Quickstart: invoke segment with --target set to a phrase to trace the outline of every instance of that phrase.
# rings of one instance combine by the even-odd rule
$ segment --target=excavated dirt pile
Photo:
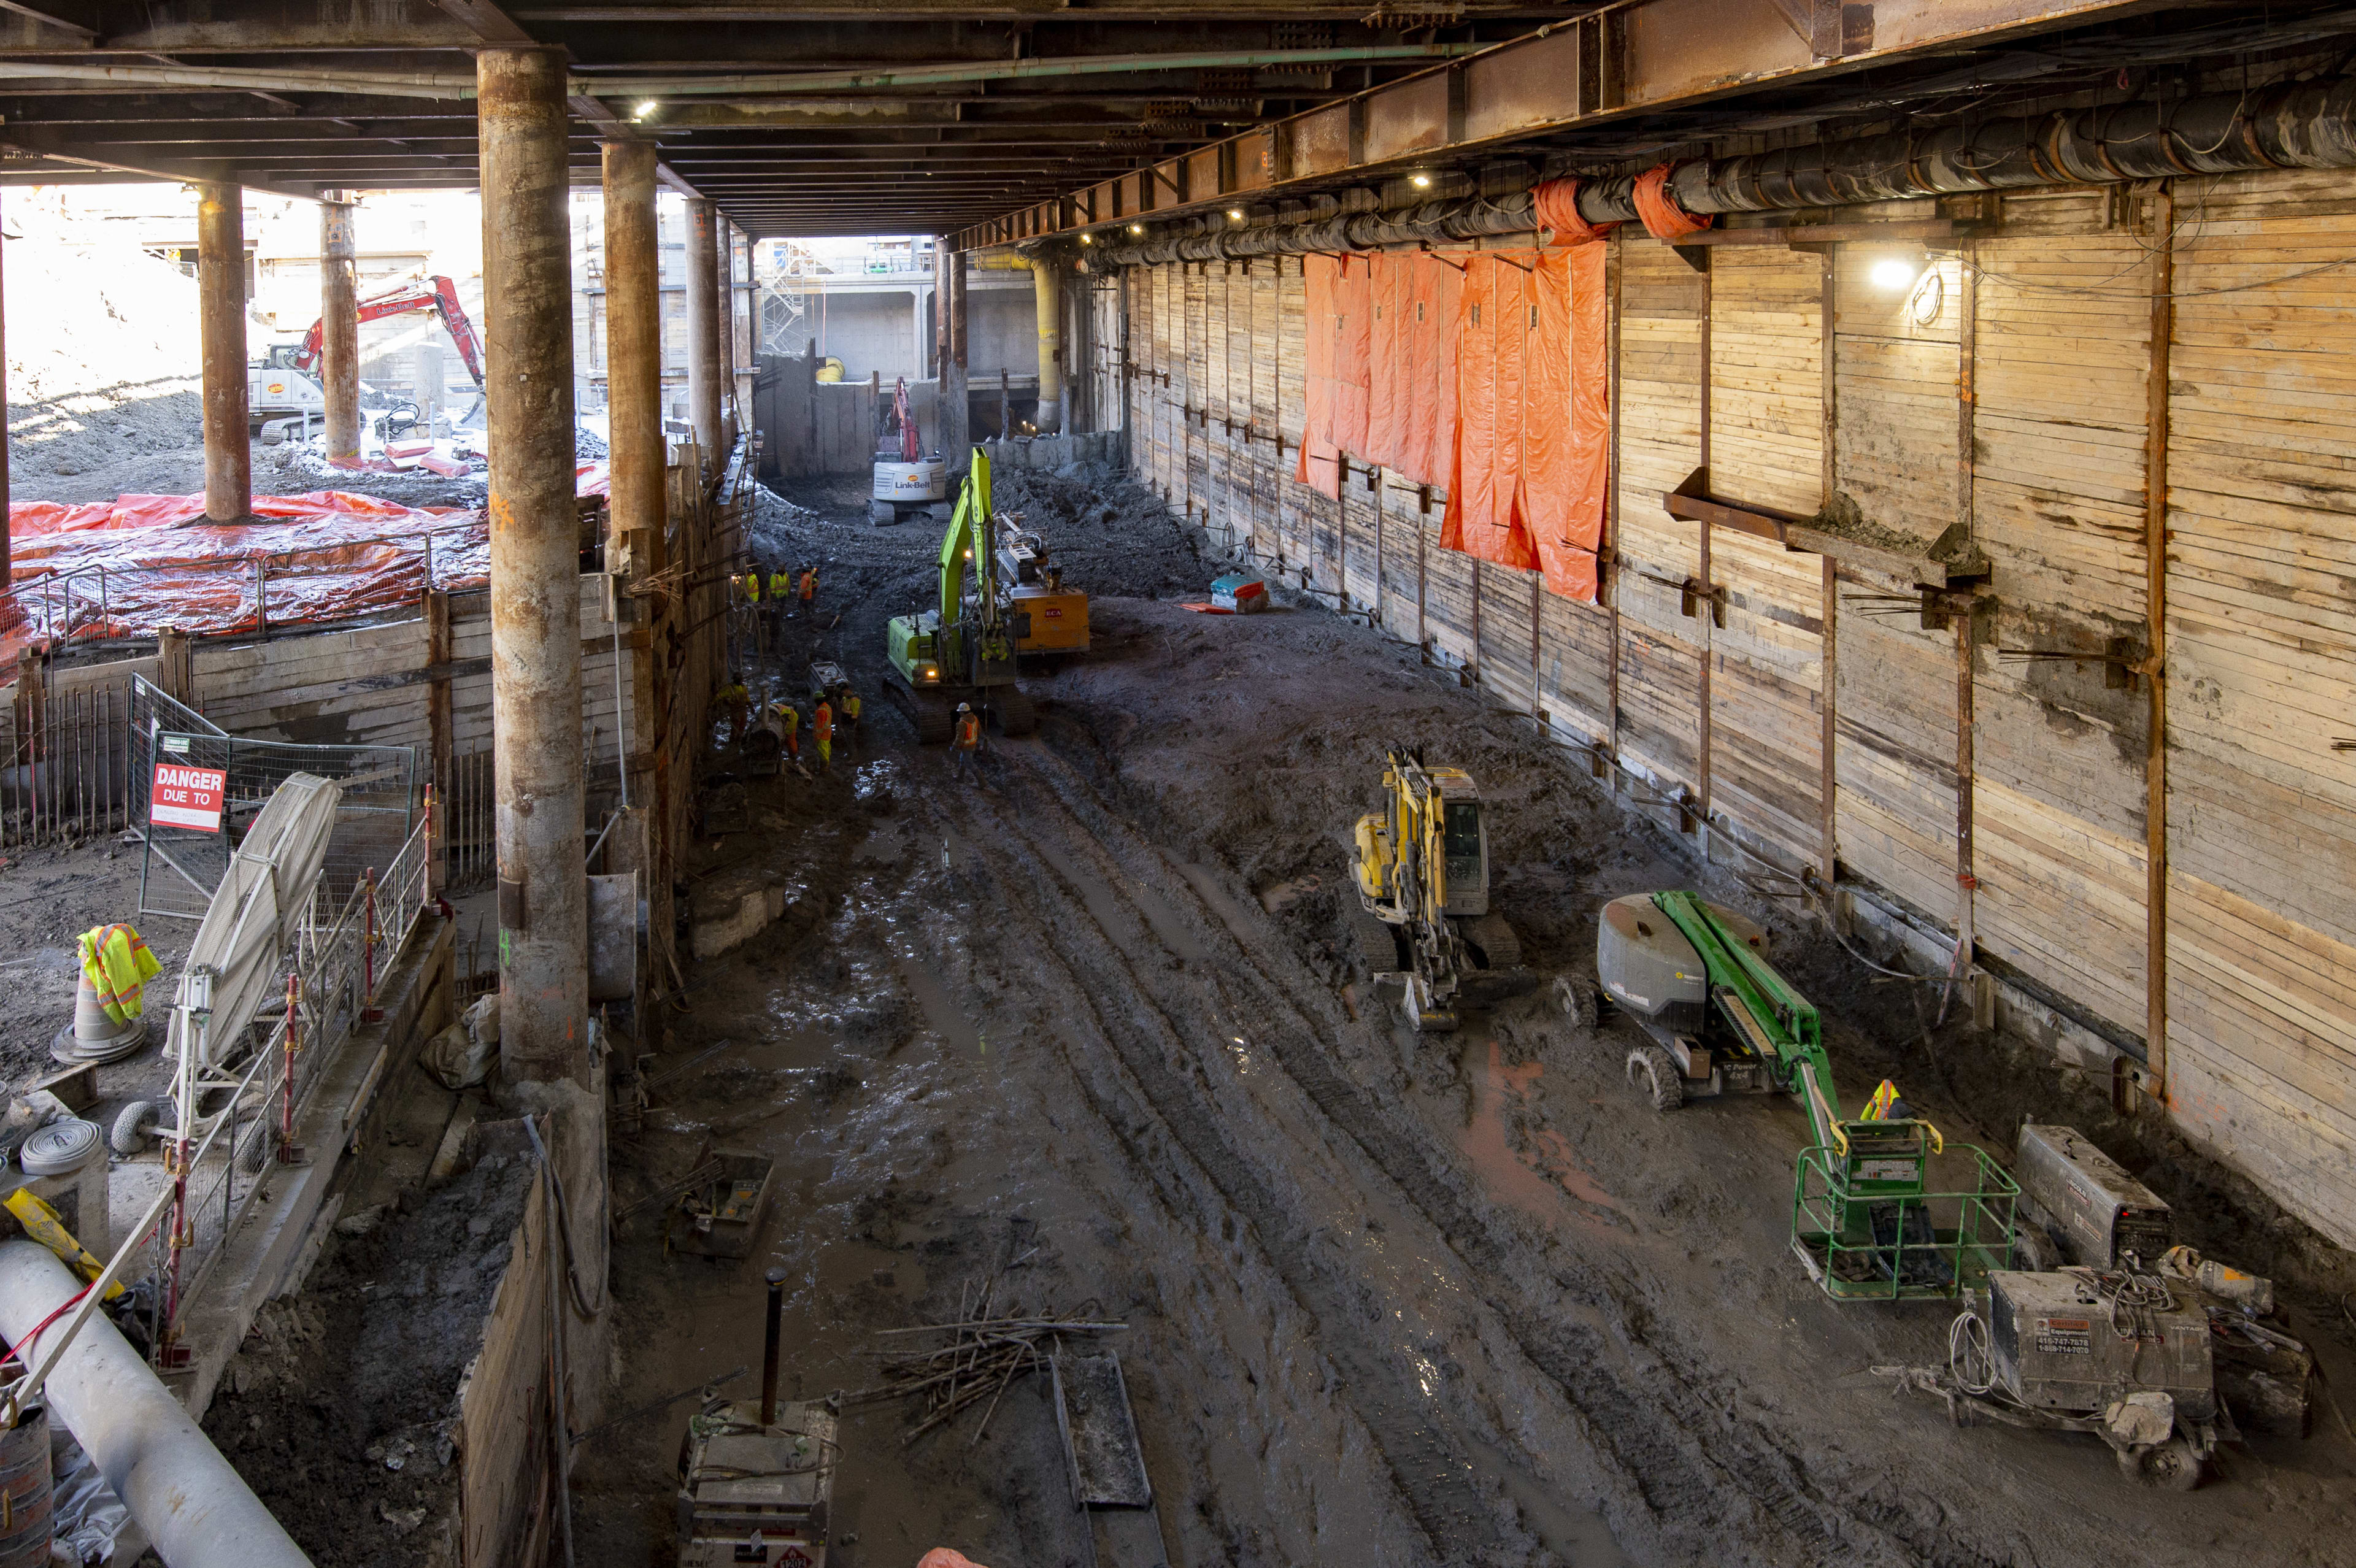
[[[505,1272],[533,1174],[530,1157],[491,1154],[436,1189],[404,1191],[394,1202],[341,1217],[302,1292],[268,1304],[227,1371],[204,1423],[207,1433],[315,1562],[366,1568],[408,1568],[431,1561],[456,1562],[457,1497],[452,1437],[461,1381],[481,1344],[484,1322]]]
[[[856,495],[808,494],[773,548],[821,563],[819,609],[748,676],[790,690],[813,656],[841,661],[872,700],[831,770],[748,782],[755,831],[697,845],[688,875],[766,868],[789,893],[787,917],[729,955],[697,965],[660,1040],[644,1133],[616,1147],[616,1204],[652,1203],[616,1241],[626,1409],[759,1363],[762,1271],[786,1271],[788,1394],[873,1388],[890,1331],[960,1317],[990,1281],[1030,1309],[1083,1310],[1110,1318],[1157,1505],[1144,1520],[1073,1514],[1048,1388],[1018,1381],[984,1432],[974,1413],[908,1440],[921,1407],[854,1401],[845,1408],[830,1563],[898,1568],[942,1543],[997,1563],[1980,1564],[2348,1563],[2342,1506],[2356,1445],[2329,1411],[2309,1439],[2253,1438],[2190,1496],[2135,1488],[2093,1440],[1954,1425],[1872,1369],[1944,1361],[1951,1306],[1834,1304],[1788,1252],[1793,1172],[1807,1124],[1790,1101],[1744,1098],[1657,1114],[1622,1082],[1626,1025],[1579,1028],[1543,989],[1441,1036],[1410,1033],[1366,987],[1345,926],[1350,825],[1373,805],[1387,744],[1469,768],[1490,803],[1496,901],[1545,976],[1590,974],[1597,908],[1619,893],[1691,885],[1769,921],[1779,961],[1824,1009],[1841,1094],[1855,1105],[1889,1074],[1948,1137],[2008,1157],[2019,1115],[2083,1115],[2089,1086],[1975,1039],[1933,985],[1873,975],[1746,864],[1712,865],[1517,715],[1376,630],[1312,609],[1221,618],[1188,613],[1217,568],[1203,543],[1135,491],[1028,475],[1000,488],[1094,597],[1095,651],[1025,683],[1043,713],[1034,738],[991,741],[975,778],[920,747],[882,690],[884,621],[929,597],[937,529],[866,525]],[[2327,1292],[2356,1282],[2320,1239],[2253,1248],[2249,1234],[2304,1232],[2196,1157],[2108,1121],[2090,1129],[2185,1207],[2187,1238],[2230,1256],[2286,1261],[2293,1319],[2340,1386],[2356,1385],[2356,1330]],[[661,1561],[684,1401],[581,1456],[584,1559]],[[710,1144],[770,1155],[776,1194],[752,1257],[729,1264],[666,1252],[651,1213]]]

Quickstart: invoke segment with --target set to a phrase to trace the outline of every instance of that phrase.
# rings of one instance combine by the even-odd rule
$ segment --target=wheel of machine
[[[1361,906],[1353,909],[1349,916],[1354,945],[1363,966],[1369,976],[1398,972],[1400,965],[1394,928]]]
[[[1625,1060],[1625,1074],[1630,1084],[1647,1093],[1655,1110],[1665,1111],[1676,1109],[1684,1103],[1683,1077],[1666,1051],[1656,1045],[1644,1045],[1632,1050]]]
[[[1020,738],[1033,733],[1037,727],[1036,710],[1029,696],[1014,687],[1001,688],[990,700],[990,709],[1002,735],[1012,738]]]
[[[135,1100],[125,1104],[118,1114],[109,1133],[108,1143],[111,1149],[119,1156],[129,1157],[143,1153],[170,1111],[168,1102]]]
[[[2129,1477],[2161,1489],[2187,1493],[2200,1487],[2204,1464],[2187,1439],[2179,1436],[2167,1442],[2140,1449],[2121,1448],[2115,1451],[2119,1468]]]
[[[1467,921],[1462,931],[1466,939],[1480,951],[1485,969],[1503,970],[1520,967],[1522,961],[1521,944],[1510,924],[1501,914],[1490,913]]]
[[[1560,976],[1555,982],[1554,990],[1557,1000],[1567,1019],[1576,1029],[1592,1030],[1599,1021],[1598,992],[1595,987],[1582,977],[1575,976]]]

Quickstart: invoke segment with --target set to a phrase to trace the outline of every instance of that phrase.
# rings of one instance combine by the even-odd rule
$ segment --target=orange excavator
[[[460,302],[453,281],[439,275],[424,278],[409,278],[356,302],[360,323],[424,309],[437,313],[479,391],[485,377],[481,340]],[[295,354],[295,367],[308,374],[316,372],[322,350],[323,323],[315,320]]]

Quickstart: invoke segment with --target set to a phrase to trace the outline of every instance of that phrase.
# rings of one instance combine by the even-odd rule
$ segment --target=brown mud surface
[[[873,1382],[877,1330],[948,1318],[984,1280],[1023,1310],[1084,1310],[1127,1322],[1118,1340],[1158,1505],[1146,1534],[1091,1541],[1073,1515],[1044,1383],[1017,1383],[982,1436],[973,1413],[908,1443],[905,1410],[880,1403],[846,1411],[830,1561],[846,1568],[904,1568],[937,1543],[995,1564],[1572,1563],[2062,1565],[2356,1563],[2346,1510],[2356,1446],[2329,1407],[2309,1441],[2253,1440],[2190,1496],[2132,1487],[2095,1441],[1949,1424],[1937,1406],[1896,1396],[1873,1366],[1943,1361],[1951,1307],[1832,1303],[1786,1250],[1794,1156],[1809,1139],[1801,1110],[1782,1099],[1731,1100],[1656,1115],[1622,1082],[1626,1025],[1575,1029],[1542,991],[1438,1038],[1406,1032],[1366,990],[1344,925],[1348,828],[1372,804],[1384,746],[1407,742],[1472,771],[1490,801],[1499,901],[1542,973],[1586,973],[1599,904],[1618,893],[1688,884],[1768,919],[1787,973],[1824,1008],[1842,1092],[1854,1104],[1888,1073],[1948,1136],[2006,1157],[2021,1115],[2074,1118],[2183,1206],[2187,1240],[2285,1275],[2293,1314],[2340,1387],[2356,1388],[2356,1328],[2329,1293],[2355,1284],[2341,1254],[2148,1124],[2110,1117],[2083,1079],[1936,1015],[1936,987],[1872,975],[1740,867],[1710,866],[1505,709],[1373,629],[1310,609],[1209,619],[1166,601],[1201,595],[1216,564],[1142,492],[1024,476],[1000,503],[1032,515],[1095,603],[1096,652],[1028,685],[1043,712],[1034,738],[991,741],[977,782],[960,781],[881,695],[884,620],[928,598],[937,530],[859,522],[856,493],[809,492],[815,516],[771,510],[760,549],[821,564],[819,616],[793,624],[754,682],[798,689],[809,656],[841,661],[869,697],[867,727],[824,773],[750,785],[759,831],[699,848],[702,868],[771,867],[792,891],[786,918],[731,955],[690,969],[688,1008],[666,1019],[645,1133],[614,1151],[619,1210],[690,1168],[706,1140],[774,1157],[776,1191],[753,1257],[733,1264],[667,1253],[654,1211],[624,1220],[616,1243],[617,1410],[632,1410],[741,1367],[733,1394],[756,1392],[763,1270],[787,1270],[787,1393],[814,1397]],[[671,1475],[690,1399],[585,1443],[575,1473],[583,1562],[669,1562]]]

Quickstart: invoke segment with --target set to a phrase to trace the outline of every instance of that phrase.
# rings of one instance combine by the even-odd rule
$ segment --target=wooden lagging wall
[[[1877,287],[1870,271],[1890,251],[1717,247],[1706,274],[1641,234],[1612,240],[1616,423],[1612,569],[1602,606],[1547,595],[1528,574],[1439,549],[1443,496],[1351,461],[1338,504],[1292,482],[1301,435],[1304,293],[1298,258],[1173,265],[1129,273],[1127,399],[1135,468],[1238,552],[1471,670],[1505,704],[1541,715],[1565,743],[1605,748],[1655,800],[1706,805],[1716,830],[1791,867],[1821,867],[1829,837],[1846,883],[1948,934],[1966,931],[1982,963],[2132,1054],[2147,1054],[2150,845],[2166,853],[2167,1093],[2181,1125],[2339,1242],[2356,1240],[2356,316],[2340,272],[2286,277],[2356,251],[2356,190],[2343,176],[2236,176],[2177,194],[2181,209],[2081,189],[2007,196],[1997,225],[1933,256],[1914,286]],[[1699,468],[1719,499],[1808,515],[1827,507],[1928,542],[1959,524],[1992,565],[1974,613],[1929,627],[1913,581],[1671,517],[1661,496]],[[2151,696],[2103,659],[2147,653],[2147,482],[2167,465],[2167,823],[2154,835],[2146,818]],[[2163,241],[2173,270],[2165,364],[2152,343]],[[2157,373],[2165,439],[2148,428]]]

